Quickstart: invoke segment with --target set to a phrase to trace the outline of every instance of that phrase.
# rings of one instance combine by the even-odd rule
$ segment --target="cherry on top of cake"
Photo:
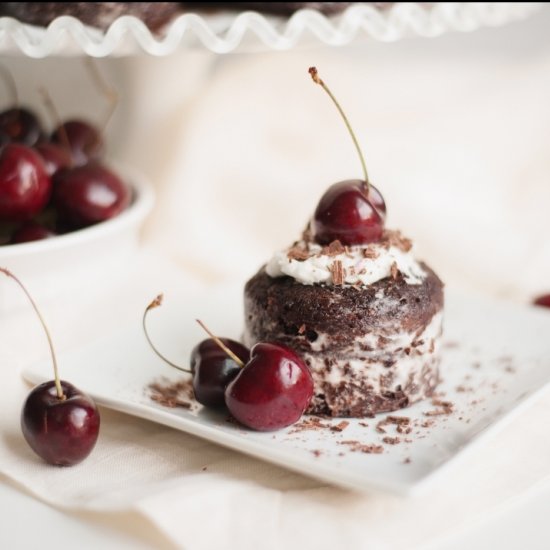
[[[328,245],[335,240],[346,246],[355,245],[362,245],[380,241],[384,234],[384,226],[387,210],[383,196],[377,188],[370,182],[363,154],[348,119],[340,105],[330,90],[319,76],[316,67],[310,67],[309,72],[314,82],[322,87],[336,106],[346,125],[358,153],[361,162],[364,179],[345,180],[331,185],[321,198],[316,208],[311,224],[311,232],[313,240],[321,245]]]

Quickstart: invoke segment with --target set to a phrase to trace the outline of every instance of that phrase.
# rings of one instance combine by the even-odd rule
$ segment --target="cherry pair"
[[[308,368],[297,354],[285,346],[271,343],[258,343],[250,350],[237,341],[215,337],[199,320],[200,325],[210,334],[211,338],[201,341],[191,352],[190,369],[183,368],[166,359],[156,348],[149,337],[146,326],[146,320],[148,312],[162,303],[162,296],[158,296],[146,309],[143,318],[143,325],[146,336],[154,352],[171,366],[188,373],[192,374],[194,394],[197,401],[208,408],[218,408],[226,406],[232,415],[241,423],[250,428],[261,431],[269,431],[283,428],[297,421],[305,411],[313,394],[313,381]]]

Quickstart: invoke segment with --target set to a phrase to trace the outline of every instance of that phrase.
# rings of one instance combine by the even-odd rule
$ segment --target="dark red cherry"
[[[87,457],[95,446],[98,437],[100,422],[100,417],[98,409],[92,399],[65,381],[61,381],[61,385],[65,399],[60,399],[57,394],[54,381],[49,381],[34,388],[25,401],[21,415],[21,425],[24,437],[32,449],[47,462],[54,465],[67,466],[77,464]]]
[[[13,143],[21,143],[28,146],[33,146],[42,138],[43,134],[41,124],[39,120],[35,114],[29,110],[24,108],[11,108],[0,113],[0,132],[5,136]]]
[[[385,201],[380,191],[373,185],[369,183],[369,189],[368,198],[370,202],[376,209],[381,216],[385,219],[387,213],[387,209]]]
[[[59,170],[62,168],[69,168],[72,164],[72,160],[70,152],[64,147],[58,144],[50,142],[41,142],[33,148],[39,153],[43,160],[47,174],[51,177]]]
[[[550,294],[548,294],[540,296],[533,301],[534,305],[550,308]]]
[[[291,425],[299,419],[306,409],[313,395],[313,381],[307,365],[291,350],[281,345],[266,343],[258,343],[251,349],[251,358],[227,387],[225,394],[226,405],[233,416],[243,425],[259,431],[267,431],[276,430]]]
[[[14,244],[18,244],[40,240],[46,239],[55,236],[55,233],[43,225],[36,222],[29,221],[16,230],[12,236],[11,241]]]
[[[104,148],[104,144],[101,132],[96,127],[89,123],[81,120],[70,120],[65,122],[52,133],[51,141],[70,148],[72,159],[75,166],[83,165],[93,160],[98,160],[103,156]]]
[[[323,246],[328,244],[337,239],[344,245],[366,244],[379,241],[384,231],[384,217],[366,195],[366,184],[361,180],[347,180],[332,185],[322,197],[314,213],[312,224],[312,229],[314,240]],[[378,197],[380,193],[376,191],[373,195],[372,200],[378,202],[380,209],[383,203]]]
[[[193,375],[193,387],[196,400],[203,405],[212,408],[220,408],[225,406],[225,400],[224,393],[227,386],[235,377],[242,368],[224,352],[213,339],[209,338],[196,345],[191,354],[191,371]],[[223,338],[219,339],[245,364],[250,358],[250,350],[238,342],[230,339]]]
[[[32,149],[24,145],[12,143],[4,146],[0,151],[0,219],[6,221],[20,221],[28,219],[39,213],[49,200],[51,192],[51,180],[47,174],[42,158]]]
[[[61,221],[76,227],[83,227],[112,218],[120,213],[128,206],[131,196],[129,187],[116,175],[112,171],[97,163],[93,163],[78,167],[62,169],[57,172],[53,178],[54,192],[54,203],[58,211]]]

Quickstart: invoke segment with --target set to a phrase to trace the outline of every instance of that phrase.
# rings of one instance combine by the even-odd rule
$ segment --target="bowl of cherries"
[[[122,264],[138,245],[139,229],[153,204],[153,190],[143,177],[127,168],[106,163],[103,133],[93,124],[82,119],[72,119],[61,121],[49,132],[32,109],[15,105],[0,112],[0,263],[9,267],[27,279],[40,277],[42,292],[50,296],[84,282],[80,276],[97,277],[99,271],[107,272],[114,263]],[[1,295],[0,302],[5,307],[9,296]]]

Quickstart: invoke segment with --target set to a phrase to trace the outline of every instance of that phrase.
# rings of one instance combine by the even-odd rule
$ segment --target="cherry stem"
[[[234,361],[238,364],[240,368],[244,367],[244,362],[223,343],[220,338],[214,335],[206,326],[203,322],[196,318],[196,321],[224,352]]]
[[[165,357],[156,347],[153,343],[149,335],[147,330],[146,321],[149,311],[158,307],[162,305],[163,299],[163,294],[159,294],[147,307],[144,312],[142,320],[142,324],[145,335],[150,346],[155,354],[166,363],[174,368],[187,373],[192,374],[191,370],[182,367],[174,363]]]
[[[344,121],[350,134],[359,156],[363,172],[366,185],[366,191],[367,197],[370,192],[370,183],[364,157],[354,132],[347,117],[339,103],[321,78],[319,77],[317,69],[314,67],[310,67],[308,71],[314,82],[322,87],[332,100],[338,110]]]
[[[18,97],[17,86],[14,78],[12,73],[4,66],[0,64],[0,72],[2,73],[2,77],[6,86],[10,91],[12,98],[13,103],[18,109],[19,105],[19,101]]]
[[[70,141],[67,134],[66,129],[64,125],[61,120],[61,118],[49,93],[46,88],[40,86],[39,92],[42,97],[43,102],[50,115],[54,122],[57,127],[65,146],[68,151],[71,151]]]
[[[62,389],[59,377],[56,357],[51,337],[47,326],[35,302],[26,288],[18,278],[6,268],[0,267],[0,271],[15,281],[23,291],[29,300],[41,323],[46,335],[50,349],[53,364],[55,385],[58,399],[63,400],[67,399]]]
[[[106,98],[109,102],[109,106],[102,127],[102,133],[104,134],[107,127],[113,116],[119,101],[118,91],[109,84],[99,69],[98,65],[93,58],[87,57],[85,60],[87,68],[96,86]]]

